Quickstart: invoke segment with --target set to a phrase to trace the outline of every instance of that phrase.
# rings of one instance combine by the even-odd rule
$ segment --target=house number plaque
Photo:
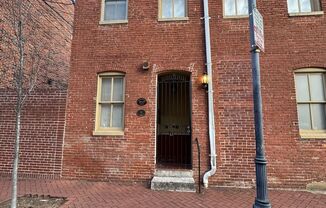
[[[147,102],[145,98],[140,98],[137,100],[137,104],[140,106],[143,106],[147,104]]]
[[[141,117],[145,116],[145,110],[138,110],[137,112],[137,116]]]

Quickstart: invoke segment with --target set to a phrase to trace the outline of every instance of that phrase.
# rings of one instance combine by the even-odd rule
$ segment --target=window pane
[[[115,18],[117,20],[122,20],[126,19],[126,2],[124,1],[120,1],[119,3],[118,1],[117,7]]]
[[[295,76],[296,94],[297,101],[308,101],[310,100],[309,95],[309,90],[308,83],[307,74],[296,74]]]
[[[225,15],[228,16],[232,16],[236,15],[236,13],[235,0],[225,0],[225,6],[224,4],[225,10]]]
[[[248,0],[237,0],[237,15],[247,15],[248,13]]]
[[[111,101],[123,101],[123,78],[114,78],[113,87],[113,100]]]
[[[320,2],[320,0],[312,0],[311,10],[314,11],[321,11]]]
[[[299,124],[299,128],[302,129],[311,129],[311,125],[310,114],[309,104],[298,104],[298,110]]]
[[[172,18],[172,0],[162,0],[162,18]]]
[[[110,127],[110,123],[111,111],[111,105],[107,104],[101,104],[101,109],[100,122],[100,126],[103,127]]]
[[[102,82],[101,97],[101,101],[110,101],[111,99],[111,80],[113,79],[109,78],[102,78]]]
[[[123,105],[121,104],[114,104],[113,108],[112,123],[112,127],[121,128],[123,127]]]
[[[310,74],[309,77],[310,88],[311,98],[312,101],[325,101],[324,87],[323,80],[323,75],[321,74]]]
[[[114,20],[115,12],[115,10],[116,6],[114,2],[110,2],[106,1],[105,4],[105,10],[104,19],[107,20]]]
[[[325,104],[312,104],[312,111],[313,125],[313,129],[317,130],[321,130],[326,129],[326,124],[325,120],[326,120],[325,108]]]
[[[299,9],[298,0],[287,0],[288,6],[288,12],[291,13],[295,13],[299,12]]]
[[[300,0],[301,13],[302,12],[311,12],[311,4],[310,0]]]
[[[185,0],[174,0],[174,17],[185,17]]]
[[[126,19],[126,0],[106,0],[105,3],[105,11],[104,16],[105,20],[122,20]]]

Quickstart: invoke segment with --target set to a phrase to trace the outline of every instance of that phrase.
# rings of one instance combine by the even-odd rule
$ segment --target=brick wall
[[[303,188],[312,181],[324,181],[326,177],[325,159],[326,139],[301,139],[299,133],[294,84],[294,75],[293,70],[306,67],[326,68],[326,38],[325,34],[326,28],[324,15],[318,16],[288,17],[286,1],[258,1],[258,8],[264,17],[265,43],[266,52],[261,54],[261,64],[262,90],[266,154],[268,162],[267,166],[269,186],[273,187],[294,188]],[[218,90],[215,102],[217,103],[218,127],[217,147],[218,151],[218,167],[217,174],[212,178],[212,182],[221,185],[234,186],[252,186],[255,179],[254,162],[255,149],[252,104],[251,72],[249,44],[248,19],[222,19],[222,1],[210,2],[212,22],[213,58],[216,64],[214,70],[216,74],[215,79],[215,86]],[[326,8],[326,1],[322,1],[322,8]]]
[[[66,101],[66,90],[49,89],[45,90],[37,90],[32,94],[27,99],[22,112],[21,133],[19,173],[21,176],[38,177],[45,177],[58,178],[61,172],[62,150],[63,142],[64,124]],[[6,90],[1,90],[0,97],[0,147],[0,175],[8,175],[12,170],[15,135],[15,104],[16,96],[15,92]]]
[[[42,0],[30,0],[30,13],[32,18],[29,22],[24,22],[25,29],[24,30],[25,37],[28,36],[25,60],[26,74],[29,74],[31,53],[28,51],[29,47],[35,43],[39,44],[41,47],[40,55],[45,55],[50,49],[52,52],[52,60],[45,67],[40,67],[37,85],[35,89],[27,99],[23,107],[21,136],[19,174],[20,176],[37,177],[45,177],[58,178],[61,172],[63,139],[65,112],[67,91],[67,79],[69,70],[70,54],[70,47],[72,35],[72,27],[74,7],[69,4],[71,0],[61,0],[53,2],[46,2]],[[9,49],[13,45],[4,41],[1,35],[0,44],[0,122],[0,175],[9,176],[12,169],[15,134],[15,104],[16,96],[14,88],[14,82],[12,78],[13,72],[9,71],[4,75],[1,73],[4,65],[7,69],[13,69],[7,65],[12,63],[12,56]],[[0,26],[1,34],[13,35],[11,20],[13,16],[11,12],[12,1],[0,1]],[[29,28],[36,28],[32,34]],[[28,1],[22,1],[27,5]]]
[[[191,2],[190,21],[172,22],[157,22],[157,4],[147,1],[129,1],[129,23],[121,25],[99,25],[100,7],[99,1],[77,2],[75,18],[75,27],[73,45],[71,77],[70,76],[64,154],[63,176],[69,178],[80,178],[110,180],[148,180],[153,176],[155,165],[155,137],[156,76],[162,72],[173,70],[186,71],[191,73],[193,104],[193,138],[199,137],[205,153],[207,149],[206,93],[196,82],[198,75],[202,74],[205,67],[204,62],[203,27],[201,20],[197,17],[201,15],[201,4],[197,2]],[[125,136],[91,136],[94,128],[97,73],[106,71],[117,71],[126,72],[125,115]],[[135,103],[139,97],[147,98],[148,103],[144,108],[146,112],[146,117],[139,117],[135,114],[140,107]],[[149,60],[151,68],[148,72],[141,71],[140,66],[144,60]],[[207,167],[206,160],[204,166]]]
[[[47,88],[47,83],[48,79],[52,79],[52,84],[59,88],[66,87],[69,69],[71,41],[72,37],[74,5],[70,5],[71,1],[69,0],[50,1],[46,0],[28,0],[23,2],[22,34],[25,39],[25,58],[24,56],[26,75],[30,71],[32,60],[33,51],[31,46],[38,48],[37,53],[41,56],[41,60],[47,60],[39,62],[40,68],[38,71],[38,87]],[[14,31],[13,20],[19,16],[13,14],[12,8],[19,8],[13,4],[16,1],[0,1],[0,31],[1,37],[0,42],[1,56],[0,67],[0,77],[1,75],[0,87],[13,87],[12,82],[13,73],[11,67],[15,60],[12,55],[13,51],[18,55],[18,48],[13,44],[14,36]],[[2,72],[9,67],[4,77]]]
[[[290,17],[279,15],[271,15],[274,11],[265,9],[266,16],[271,16],[266,25],[266,31],[268,39],[266,47],[269,47],[270,54],[267,53],[262,56],[263,74],[262,82],[264,83],[263,90],[264,100],[265,126],[267,158],[269,162],[270,181],[272,186],[295,187],[303,187],[304,185],[313,181],[325,181],[326,177],[326,169],[325,165],[326,159],[326,138],[322,139],[301,139],[298,130],[298,121],[296,107],[293,70],[306,67],[315,67],[326,68],[326,36],[324,35],[326,30],[326,19],[324,15],[320,16],[306,17]],[[275,8],[274,10],[285,12],[286,4],[272,4]],[[322,0],[322,7],[325,13],[326,1]],[[274,31],[276,26],[280,31]]]
[[[187,71],[191,73],[192,87],[192,112],[193,140],[198,137],[202,147],[202,166],[203,173],[209,166],[206,95],[196,80],[205,70],[205,52],[203,22],[200,18],[204,15],[201,1],[188,0],[189,21],[157,22],[158,4],[147,0],[129,1],[128,24],[99,25],[100,11],[100,1],[78,1],[76,9],[74,35],[72,50],[72,65],[69,88],[64,154],[63,176],[67,178],[80,178],[102,180],[149,180],[153,175],[155,168],[155,136],[156,76],[162,72],[173,70]],[[266,151],[268,163],[269,186],[280,187],[304,187],[308,182],[325,180],[325,156],[326,140],[300,139],[298,128],[293,73],[293,69],[311,66],[326,68],[325,32],[326,28],[325,16],[288,17],[286,1],[258,1],[258,7],[265,18],[266,50],[261,56],[263,107],[265,126]],[[242,186],[253,186],[255,177],[254,165],[255,147],[249,42],[248,19],[223,19],[222,1],[210,1],[211,31],[214,85],[217,160],[218,164],[217,173],[210,180],[211,185]],[[93,136],[96,101],[97,72],[120,71],[126,73],[125,136]],[[137,107],[136,100],[141,97],[147,98],[148,103],[145,107],[146,116],[141,118],[136,116]],[[151,67],[148,72],[143,72],[138,69],[144,60],[149,60]],[[197,149],[193,145],[193,171],[197,173]],[[326,9],[326,1],[322,1],[322,6]]]

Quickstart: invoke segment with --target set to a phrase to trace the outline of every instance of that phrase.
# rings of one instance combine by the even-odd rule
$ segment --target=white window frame
[[[299,12],[289,12],[289,7],[288,0],[287,1],[287,7],[289,16],[308,16],[323,15],[324,13],[322,9],[322,2],[319,0],[320,8],[320,10],[318,11],[305,12],[301,12],[300,0],[297,0],[298,8],[299,8]],[[312,7],[312,4],[309,5]]]
[[[173,14],[173,17],[169,18],[163,18],[162,15],[162,8],[163,10],[162,4],[162,0],[158,0],[158,21],[170,21],[185,20],[189,20],[188,15],[188,0],[185,0],[185,17],[174,17],[174,14]],[[172,6],[174,7],[174,0],[172,0],[173,2],[172,1]],[[172,9],[172,12],[174,13],[174,9],[173,7]]]
[[[105,72],[107,73],[102,73],[98,74],[97,79],[97,88],[96,105],[95,126],[95,130],[93,131],[93,135],[115,135],[119,136],[120,135],[124,135],[124,124],[125,104],[125,75],[124,73],[112,72]],[[122,89],[123,97],[123,101],[113,102],[116,103],[123,104],[123,108],[122,109],[123,112],[122,117],[122,128],[105,127],[101,127],[100,125],[101,113],[101,104],[104,104],[101,100],[102,80],[104,78],[122,78],[123,80],[123,91]],[[111,82],[111,97],[113,94],[113,90],[114,90],[113,86],[113,82]],[[112,99],[111,101],[107,101],[104,103],[109,103],[107,104],[113,103]],[[111,123],[112,121],[112,111],[111,113]]]
[[[223,0],[223,18],[228,19],[237,18],[235,19],[244,18],[248,18],[249,16],[249,14],[243,15],[237,15],[239,14],[231,15],[227,15],[225,12],[225,8],[226,4],[225,0]],[[235,1],[235,10],[237,14],[237,0],[233,0]],[[246,12],[249,13],[249,11]],[[243,0],[246,1],[248,0]]]
[[[314,129],[309,130],[303,129],[299,129],[300,134],[301,138],[305,138],[310,139],[308,138],[317,139],[326,139],[326,129],[318,130],[312,130]],[[326,69],[318,68],[304,68],[302,69],[298,69],[294,71],[294,77],[298,74],[312,74],[316,73],[320,74],[320,73],[324,74],[324,92],[326,95]],[[296,100],[296,104],[298,120],[298,128],[299,126],[299,121],[298,108],[298,104],[325,104],[326,106],[326,101],[313,101],[311,100],[307,102],[300,102]],[[297,96],[297,88],[295,91]],[[312,118],[312,115],[310,115],[310,118]],[[310,86],[309,89],[310,91]]]
[[[125,19],[119,20],[105,20],[105,1],[107,0],[101,0],[101,7],[100,22],[98,23],[103,24],[117,24],[128,23],[128,0],[124,0],[126,1],[126,15]]]

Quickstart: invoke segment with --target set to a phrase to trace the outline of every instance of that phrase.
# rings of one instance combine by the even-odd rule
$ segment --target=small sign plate
[[[254,8],[253,11],[253,18],[254,32],[255,44],[260,50],[264,52],[265,51],[264,44],[264,27],[263,18],[261,14],[259,13],[258,9]]]
[[[145,110],[138,110],[137,112],[137,116],[141,117],[145,116],[146,113]]]
[[[137,104],[140,106],[143,106],[147,104],[147,102],[145,98],[140,98],[137,100]]]

